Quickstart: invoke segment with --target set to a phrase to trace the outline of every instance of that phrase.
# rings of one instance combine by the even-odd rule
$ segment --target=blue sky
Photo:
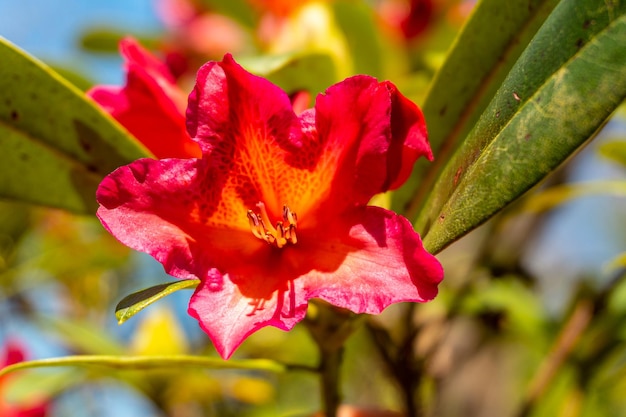
[[[106,26],[123,32],[131,29],[135,33],[155,34],[162,29],[154,8],[155,0],[22,0],[18,1],[0,0],[0,35],[48,64],[55,65],[59,64],[73,68],[87,75],[96,83],[119,84],[123,79],[119,57],[84,53],[80,48],[79,41],[81,34],[90,29]]]

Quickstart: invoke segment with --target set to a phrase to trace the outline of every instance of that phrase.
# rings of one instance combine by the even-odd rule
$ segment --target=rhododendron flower
[[[407,0],[403,1],[391,0],[386,0],[380,7],[379,12],[381,16],[389,25],[400,30],[405,39],[410,40],[420,36],[433,22],[435,5],[432,0]]]
[[[167,44],[182,53],[189,59],[193,59],[197,55],[205,56],[203,63],[209,57],[223,56],[227,51],[240,52],[247,50],[252,41],[244,28],[234,20],[222,14],[212,11],[208,2],[199,2],[195,0],[158,0],[156,6],[157,12],[161,20],[165,25],[169,34]]]
[[[120,43],[120,51],[126,60],[127,76],[126,87],[97,86],[86,93],[92,98],[126,128],[156,156],[160,158],[169,157],[197,157],[201,155],[199,147],[188,135],[185,121],[186,95],[177,85],[167,66],[143,48],[133,38],[125,38]]]
[[[148,253],[161,262],[168,273],[179,278],[200,278],[188,309],[212,339],[218,352],[227,359],[247,336],[268,324],[288,331],[305,316],[308,300],[315,297],[357,313],[379,313],[390,304],[404,301],[423,302],[433,298],[444,272],[436,258],[424,250],[420,238],[407,219],[385,209],[366,205],[373,195],[399,186],[406,180],[418,156],[432,158],[421,111],[389,82],[379,82],[368,76],[355,76],[333,86],[317,97],[315,107],[296,115],[286,93],[268,81],[246,72],[228,54],[222,62],[209,62],[200,69],[187,112],[187,130],[202,148],[202,159],[141,159],[116,170],[102,181],[96,194],[100,205],[97,214],[105,227],[125,245]]]
[[[48,409],[48,400],[41,398],[30,398],[28,403],[14,404],[6,402],[5,395],[7,385],[11,383],[12,375],[6,375],[0,378],[0,416],[5,417],[42,417],[46,416]],[[20,344],[13,340],[9,340],[4,344],[2,353],[0,351],[0,368],[18,363],[24,361],[25,357],[24,349]]]

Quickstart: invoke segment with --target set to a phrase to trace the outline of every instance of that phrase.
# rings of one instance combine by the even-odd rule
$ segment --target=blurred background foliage
[[[419,163],[412,179],[403,189],[380,202],[408,215],[446,268],[440,296],[426,305],[396,305],[366,322],[348,341],[342,371],[343,403],[426,416],[626,416],[625,272],[626,116],[623,106],[607,119],[624,98],[624,69],[605,72],[575,65],[598,62],[604,51],[626,55],[623,1],[512,1],[422,0],[332,1],[176,0],[82,3],[68,0],[41,4],[35,1],[0,5],[0,35],[45,61],[80,90],[102,83],[124,84],[124,75],[116,44],[131,33],[166,62],[182,88],[189,90],[197,67],[230,51],[248,69],[269,78],[289,92],[308,91],[312,96],[349,75],[363,73],[390,80],[424,109],[436,158],[435,165]],[[58,184],[43,167],[31,164],[25,174],[2,168],[0,216],[0,337],[10,364],[18,351],[20,360],[69,355],[149,355],[192,354],[217,357],[209,341],[185,311],[191,291],[179,291],[149,307],[120,327],[113,312],[124,295],[171,280],[156,262],[119,244],[101,226],[72,188],[58,204],[45,186]],[[233,358],[266,358],[295,366],[287,372],[203,369],[114,370],[97,366],[58,368],[20,372],[0,378],[1,416],[310,416],[320,409],[316,372],[317,349],[301,325],[288,333],[268,327],[249,337]],[[125,144],[118,160],[94,161],[97,176],[145,152],[112,123],[104,130],[112,142]],[[518,144],[513,137],[533,125],[534,148],[514,155],[494,152]],[[48,44],[47,32],[57,24],[75,27],[59,54]],[[565,95],[544,90],[573,73]],[[549,120],[589,120],[585,131],[576,123],[571,131]],[[488,206],[519,178],[526,180],[489,210]],[[588,91],[582,84],[606,81],[613,87]],[[465,222],[448,225],[445,215],[454,212]],[[537,117],[560,106],[562,112],[543,121]],[[515,133],[506,135],[507,124],[520,122]],[[529,112],[544,105],[535,93],[551,102],[534,114]],[[76,189],[87,191],[94,185],[87,182]],[[6,118],[0,131],[9,137]],[[19,131],[33,136],[30,124]],[[32,24],[20,23],[30,13]],[[39,206],[58,206],[72,212]]]

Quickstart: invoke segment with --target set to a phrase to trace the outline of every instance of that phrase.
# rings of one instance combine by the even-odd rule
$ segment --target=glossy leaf
[[[189,280],[180,280],[151,287],[134,293],[127,296],[117,304],[115,314],[120,325],[136,314],[151,304],[177,291],[184,289],[194,289],[201,281],[193,278]]]
[[[427,193],[431,191],[434,183],[446,162],[460,145],[489,103],[512,67],[532,38],[556,5],[559,0],[484,0],[479,2],[455,41],[444,63],[435,76],[426,95],[422,108],[428,126],[429,138],[435,157],[434,163],[419,160],[408,183],[394,195],[394,208],[405,213],[410,219],[414,219],[424,204]]]
[[[437,252],[482,223],[545,177],[571,155],[595,133],[626,96],[626,55],[623,50],[626,39],[626,3],[607,3],[594,0],[564,1],[560,3],[521,57],[476,125],[455,155],[448,161],[416,223],[417,230],[424,232],[424,243],[428,250]]]
[[[0,198],[65,209],[77,213],[93,213],[96,207],[95,192],[97,185],[104,176],[119,166],[149,155],[141,145],[111,118],[85,97],[83,93],[46,66],[0,38],[0,152],[2,159],[0,166]]]

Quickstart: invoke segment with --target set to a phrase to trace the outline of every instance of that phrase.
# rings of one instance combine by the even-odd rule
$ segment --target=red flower
[[[126,38],[120,42],[120,50],[126,61],[127,73],[127,83],[125,87],[117,87],[97,86],[87,93],[150,150],[156,156],[160,158],[170,157],[185,158],[201,156],[198,145],[192,141],[186,131],[185,120],[186,95],[176,84],[166,65],[140,46],[134,39]]]
[[[317,298],[358,313],[378,313],[391,304],[404,301],[426,301],[435,297],[443,272],[438,260],[424,250],[420,239],[408,220],[388,210],[366,205],[373,195],[402,185],[419,155],[432,158],[421,111],[389,82],[380,83],[368,76],[355,76],[333,86],[317,97],[316,107],[295,115],[288,96],[269,81],[247,73],[228,54],[222,62],[209,62],[200,69],[194,91],[190,94],[187,122],[189,133],[201,145],[203,159],[140,160],[118,169],[103,180],[96,195],[101,206],[97,213],[104,226],[124,244],[152,255],[163,264],[167,272],[179,278],[198,278],[202,281],[192,297],[189,310],[212,339],[219,353],[226,359],[249,334],[269,324],[288,331],[305,316],[308,299]]]
[[[406,40],[411,40],[416,38],[423,34],[433,23],[436,5],[433,0],[406,0],[402,1],[392,0],[381,2],[379,9],[379,13],[383,19],[392,27],[399,30]]]
[[[5,417],[43,417],[47,416],[48,404],[47,400],[40,398],[33,398],[29,400],[28,404],[12,404],[5,401],[3,392],[12,379],[11,375],[0,377],[0,416]],[[10,340],[4,346],[4,351],[0,357],[0,368],[22,362],[25,358],[24,350],[21,345],[14,341]]]

